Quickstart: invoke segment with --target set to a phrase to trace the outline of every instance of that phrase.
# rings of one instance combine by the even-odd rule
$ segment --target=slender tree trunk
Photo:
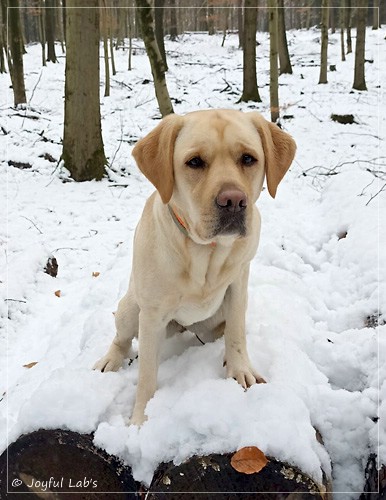
[[[278,13],[277,0],[268,0],[269,14],[270,51],[270,99],[271,121],[276,124],[280,116],[279,109],[278,80]]]
[[[243,4],[243,0],[238,0],[237,13],[238,30],[239,40],[239,48],[243,48],[244,27],[243,24],[244,23],[243,16],[243,7],[242,9]]]
[[[321,56],[320,69],[319,84],[324,84],[328,83],[327,78],[327,73],[328,51],[328,34],[329,4],[329,0],[322,0],[321,17]]]
[[[45,26],[46,30],[47,52],[47,61],[51,62],[56,63],[57,61],[55,50],[55,0],[46,0],[46,7],[45,11],[46,17],[46,21]]]
[[[115,76],[116,74],[116,70],[114,52],[114,42],[112,30],[110,25],[110,29],[109,32],[110,34],[109,39],[110,51],[111,67],[112,75]]]
[[[221,47],[224,47],[226,37],[228,28],[229,14],[229,9],[225,8],[222,10],[224,11],[223,14],[223,37]]]
[[[278,6],[277,10],[278,14],[278,36],[279,52],[280,70],[280,74],[291,74],[293,73],[290,59],[289,54],[286,34],[285,19],[284,0],[278,0]]]
[[[100,11],[101,13],[101,25],[103,44],[104,63],[105,73],[105,86],[104,97],[110,97],[110,72],[109,63],[108,40],[107,16],[106,3],[103,1]]]
[[[261,102],[257,84],[256,67],[256,42],[257,20],[257,0],[245,0],[244,15],[244,32],[243,55],[243,92],[240,100],[245,102],[250,101]]]
[[[45,21],[46,15],[45,10],[43,7],[44,3],[43,0],[39,1],[40,8],[38,9],[39,11],[38,17],[39,27],[39,36],[42,52],[42,66],[46,66],[46,36]]]
[[[173,112],[173,108],[167,88],[165,76],[165,69],[161,55],[154,34],[152,14],[150,5],[147,0],[136,0],[143,39],[145,44],[147,54],[150,62],[154,83],[155,91],[160,111],[162,116],[165,116]]]
[[[64,37],[64,28],[63,9],[59,6],[55,9],[56,13],[56,32],[61,45],[62,54],[66,53],[65,52]]]
[[[15,107],[20,104],[26,103],[26,98],[24,78],[23,59],[23,45],[21,29],[20,12],[18,0],[9,0],[8,6],[9,6],[8,12],[9,30],[9,43],[11,59],[11,63],[9,66],[12,83],[14,98],[14,103]]]
[[[164,65],[166,71],[168,70],[164,40],[164,10],[165,0],[155,0],[154,4],[155,4],[154,14],[155,22],[155,35],[157,43]]]
[[[340,20],[340,33],[341,53],[341,60],[344,61],[346,60],[345,53],[344,33],[345,19],[345,10],[342,5],[339,12]]]
[[[129,41],[128,60],[128,70],[131,71],[132,69],[132,21],[133,15],[132,17],[133,12],[130,8],[128,14],[128,35]]]
[[[331,7],[327,10],[329,10],[329,25],[331,29],[331,34],[335,34],[336,30],[335,8],[334,4],[333,0]]]
[[[0,73],[6,73],[6,67],[5,62],[7,49],[6,44],[7,42],[6,37],[6,33],[7,11],[5,2],[4,0],[0,2]]]
[[[67,0],[66,44],[67,48],[65,76],[65,111],[62,160],[75,181],[83,181],[102,178],[105,173],[106,158],[104,152],[101,130],[100,101],[99,92],[99,58],[100,36],[99,21],[100,13],[98,0],[88,0],[89,8],[73,8],[79,6],[78,0]]]
[[[170,28],[170,40],[174,42],[177,38],[178,34],[177,24],[176,5],[176,0],[170,0],[169,4],[170,6],[170,21],[171,19]]]
[[[213,0],[209,0],[208,5],[208,16],[207,14],[208,20],[208,34],[211,36],[215,34],[214,17],[214,13]]]
[[[373,16],[373,24],[372,28],[373,30],[377,30],[380,26],[379,14],[380,8],[380,0],[373,0],[373,6],[372,10]]]
[[[345,0],[346,9],[345,7],[346,15],[346,28],[347,36],[346,40],[347,46],[347,51],[346,53],[348,54],[352,52],[352,48],[351,27],[351,0]]]
[[[365,79],[365,46],[366,24],[368,7],[367,0],[358,0],[357,17],[357,33],[355,53],[354,81],[353,85],[353,89],[360,90],[367,90]]]

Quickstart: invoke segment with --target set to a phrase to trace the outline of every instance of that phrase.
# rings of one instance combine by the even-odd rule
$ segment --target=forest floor
[[[132,144],[155,126],[159,118],[149,65],[141,41],[134,40],[133,70],[127,71],[127,50],[115,51],[117,73],[111,81],[111,97],[101,97],[103,139],[109,163],[108,177],[99,182],[74,183],[59,162],[63,129],[64,57],[59,51],[58,63],[41,67],[40,45],[30,45],[24,58],[28,107],[14,110],[8,73],[0,75],[0,127],[2,219],[8,214],[8,222],[0,227],[1,293],[5,300],[0,302],[0,453],[20,435],[40,428],[64,428],[86,433],[95,431],[95,443],[132,465],[135,478],[148,484],[158,463],[171,460],[181,461],[194,454],[231,452],[243,446],[257,445],[265,454],[295,464],[320,482],[322,468],[328,472],[332,463],[333,491],[346,493],[338,498],[357,498],[363,487],[365,466],[370,453],[377,453],[386,464],[386,422],[376,416],[386,414],[385,251],[386,177],[384,92],[386,77],[385,30],[367,31],[366,74],[368,92],[352,91],[354,53],[341,63],[339,33],[330,36],[329,47],[329,84],[319,85],[320,32],[315,29],[287,32],[294,74],[281,76],[279,90],[283,128],[295,138],[299,150],[273,201],[265,190],[257,203],[262,216],[261,245],[251,267],[246,338],[252,363],[268,382],[245,391],[233,380],[224,378],[223,339],[203,345],[189,331],[165,342],[159,373],[159,388],[147,408],[149,419],[140,429],[124,425],[132,410],[137,380],[137,361],[113,374],[91,371],[94,362],[105,352],[114,334],[114,311],[128,284],[134,230],[152,186],[139,172],[131,155]],[[222,36],[186,33],[176,42],[166,41],[169,69],[167,78],[176,113],[220,107],[260,111],[269,120],[269,42],[267,34],[258,33],[257,66],[262,103],[235,104],[242,92],[242,56],[236,35],[228,35],[222,48]],[[333,113],[353,114],[355,122],[346,126],[330,120]],[[50,255],[59,262],[56,279],[43,271]],[[324,447],[315,439],[315,427],[323,435]]]

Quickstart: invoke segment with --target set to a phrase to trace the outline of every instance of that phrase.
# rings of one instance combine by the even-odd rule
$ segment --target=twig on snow
[[[371,201],[375,198],[383,191],[386,189],[386,183],[385,183],[378,192],[373,195],[372,195],[368,201],[365,206],[368,206]]]
[[[22,215],[21,217],[24,218],[33,224],[35,228],[39,231],[40,234],[44,234],[43,233],[39,228],[32,220],[27,217]]]

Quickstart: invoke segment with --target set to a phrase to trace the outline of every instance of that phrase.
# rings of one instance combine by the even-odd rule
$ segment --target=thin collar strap
[[[168,209],[174,222],[179,230],[187,237],[191,239],[189,235],[188,231],[183,221],[175,212],[169,204],[167,205]],[[212,247],[216,247],[216,242],[213,242],[208,244]]]
[[[174,211],[171,207],[172,206],[168,205],[168,208],[172,218],[174,222],[178,228],[186,237],[190,237],[186,227],[182,220]]]

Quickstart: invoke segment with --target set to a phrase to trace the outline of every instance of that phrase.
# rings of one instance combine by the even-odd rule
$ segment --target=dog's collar
[[[190,239],[191,239],[190,235],[184,222],[181,217],[180,218],[169,204],[168,205],[168,209],[174,222],[178,228],[184,235]],[[216,242],[212,242],[208,244],[212,247],[216,247]]]
[[[183,221],[175,212],[169,204],[168,207],[168,208],[172,218],[174,222],[178,228],[186,237],[190,237],[187,229]]]

